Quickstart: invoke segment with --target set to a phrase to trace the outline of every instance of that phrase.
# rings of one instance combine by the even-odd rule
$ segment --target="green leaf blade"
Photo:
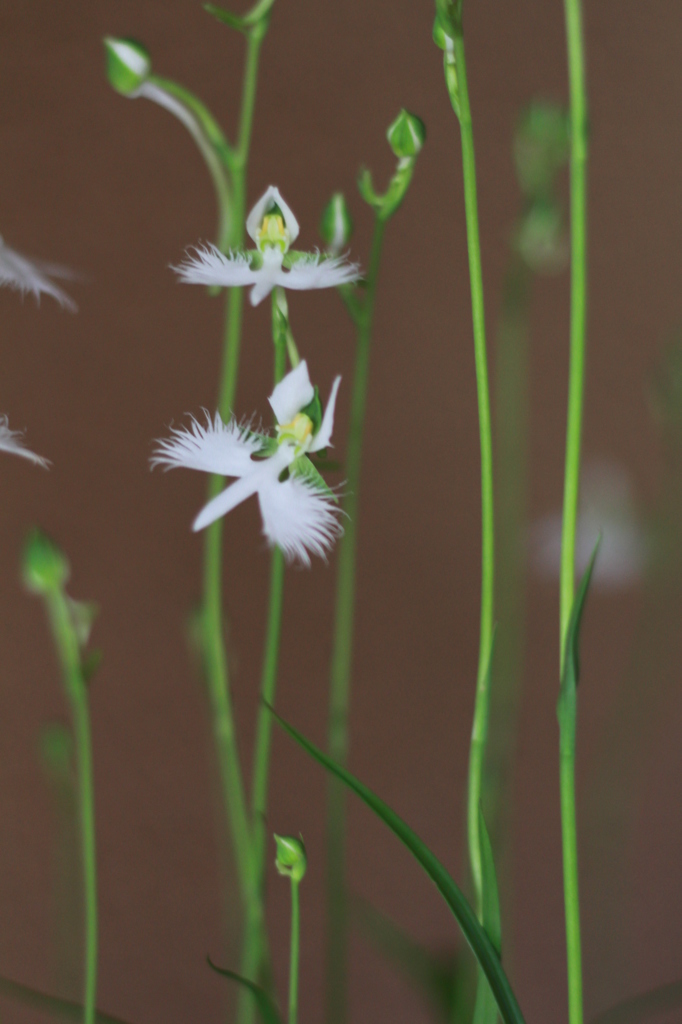
[[[282,727],[305,751],[345,784],[391,829],[413,855],[434,883],[455,916],[469,945],[486,975],[505,1024],[524,1024],[524,1019],[508,980],[502,968],[498,954],[464,895],[439,860],[396,812],[389,807],[366,786],[345,769],[337,764],[276,714],[271,707],[271,712]]]
[[[222,976],[232,980],[251,991],[256,1002],[264,1024],[283,1024],[280,1014],[272,998],[262,987],[238,974],[227,969],[218,967],[207,956],[207,963],[212,970]]]

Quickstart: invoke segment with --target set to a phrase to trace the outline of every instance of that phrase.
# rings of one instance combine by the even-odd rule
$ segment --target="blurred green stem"
[[[357,325],[357,343],[346,460],[346,481],[343,507],[346,514],[344,535],[339,543],[334,633],[330,675],[330,705],[328,735],[328,753],[339,765],[347,762],[349,710],[354,623],[357,529],[361,464],[375,298],[385,225],[385,221],[376,217],[363,302],[354,315]],[[327,1024],[343,1024],[347,1014],[347,896],[345,888],[345,792],[341,782],[331,777],[329,784],[327,838],[328,845],[327,896],[328,914],[326,1014]]]
[[[571,148],[570,163],[571,221],[571,313],[568,406],[560,588],[560,654],[562,677],[566,652],[565,648],[575,589],[575,558],[583,405],[586,325],[587,263],[587,190],[586,179],[587,157],[587,120],[581,0],[565,0],[570,102]],[[582,1024],[583,1015],[581,948],[575,791],[575,759],[562,751],[560,772],[568,983],[569,1024]]]
[[[479,822],[483,773],[488,727],[490,664],[492,649],[494,602],[494,530],[492,436],[485,328],[483,286],[478,216],[477,192],[473,130],[469,98],[463,34],[460,28],[453,39],[457,78],[462,149],[464,191],[477,385],[481,462],[482,570],[480,636],[476,691],[469,764],[467,813],[469,856],[479,918],[482,906],[482,861]]]
[[[237,744],[225,645],[222,603],[222,536],[223,520],[219,519],[206,529],[204,548],[203,629],[205,668],[225,811],[230,826],[242,896],[247,914],[258,915],[259,896],[253,872],[251,829]],[[221,224],[231,224],[229,246],[237,248],[243,246],[246,197],[246,175],[253,118],[260,48],[267,26],[259,24],[251,30],[248,36],[238,140],[232,166],[232,211],[221,210]],[[234,403],[238,372],[243,306],[243,289],[232,288],[227,291],[224,343],[218,410],[225,423],[229,419]],[[223,477],[213,476],[209,479],[208,498],[214,497],[223,488]],[[220,191],[217,196],[220,205],[226,200]]]
[[[300,917],[299,882],[292,876],[291,881],[291,923],[290,956],[289,992],[288,1015],[288,1024],[296,1024],[298,1005],[298,991],[300,940]]]
[[[253,764],[251,809],[253,836],[253,869],[258,898],[254,903],[253,912],[247,916],[242,959],[242,976],[258,982],[266,953],[264,908],[266,868],[265,857],[267,840],[266,827],[271,743],[273,719],[269,708],[274,706],[277,680],[282,619],[285,561],[281,548],[275,547],[271,555],[270,589],[263,665]],[[287,352],[286,337],[276,328],[277,290],[272,291],[274,359],[274,385],[278,384],[285,375]],[[245,989],[240,998],[238,1020],[245,1022],[252,1019],[255,1002],[250,992]]]
[[[92,746],[87,686],[82,673],[79,647],[73,626],[65,593],[55,586],[46,593],[47,608],[53,636],[59,659],[66,691],[71,707],[76,755],[84,898],[84,981],[83,1018],[84,1024],[95,1024],[96,1008],[98,931],[96,848]]]

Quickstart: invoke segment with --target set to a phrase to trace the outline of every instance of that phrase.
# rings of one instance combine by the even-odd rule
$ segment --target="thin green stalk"
[[[587,180],[587,118],[581,1],[565,0],[570,100],[571,142],[570,170],[571,208],[571,313],[569,381],[560,587],[560,648],[561,670],[563,675],[566,641],[575,592],[575,556],[583,407],[586,326],[587,267]],[[566,924],[569,1024],[582,1024],[583,1012],[581,946],[575,790],[575,752],[562,751],[560,773],[564,892]]]
[[[349,706],[353,643],[357,530],[360,475],[374,308],[385,221],[376,217],[367,276],[364,302],[355,315],[358,326],[356,356],[351,406],[346,463],[345,532],[339,544],[334,634],[330,678],[330,710],[328,738],[329,755],[338,763],[345,765],[347,759]],[[346,1017],[347,1001],[346,981],[347,969],[347,903],[344,874],[345,856],[345,794],[342,784],[332,777],[329,784],[328,799],[328,859],[327,878],[328,924],[326,1020],[330,1024],[342,1024]]]
[[[291,877],[291,926],[290,949],[289,995],[288,1010],[288,1024],[296,1024],[298,1004],[298,989],[300,946],[300,920],[299,881]]]
[[[214,734],[226,812],[231,831],[244,903],[248,908],[257,897],[254,890],[251,855],[251,834],[245,791],[237,746],[224,635],[222,600],[222,518],[206,529],[204,547],[203,619],[205,665]],[[239,247],[244,241],[245,185],[256,91],[259,53],[265,30],[260,26],[249,34],[243,84],[238,142],[232,174],[232,211],[223,210],[226,194],[217,190],[217,197],[221,210],[221,223],[231,225],[230,246]],[[233,287],[227,292],[224,343],[218,410],[225,421],[229,418],[234,402],[238,372],[243,306],[243,290]],[[214,497],[224,485],[221,476],[211,476],[207,496]]]
[[[459,30],[453,40],[457,75],[463,168],[464,193],[470,278],[478,403],[481,463],[482,569],[479,659],[469,764],[467,823],[470,862],[479,916],[482,908],[482,861],[479,819],[485,751],[488,730],[490,663],[492,650],[494,602],[494,530],[492,436],[485,328],[483,286],[477,200],[476,174],[472,119],[469,100],[463,34]]]
[[[257,721],[253,766],[251,809],[253,836],[252,867],[257,896],[246,922],[241,972],[242,976],[254,981],[258,980],[265,953],[264,926],[266,830],[271,742],[273,721],[269,708],[275,701],[281,633],[285,563],[282,551],[277,547],[272,551],[269,600],[260,695],[261,699]],[[285,338],[274,328],[274,385],[282,381],[286,368],[287,346]],[[238,1019],[242,1022],[252,1019],[255,1004],[251,994],[245,989],[241,996]],[[276,288],[272,293],[273,325],[278,299]]]
[[[77,765],[77,782],[80,817],[81,849],[84,895],[84,979],[83,1018],[84,1024],[95,1024],[96,1010],[98,927],[96,848],[92,746],[87,687],[82,674],[79,647],[73,628],[65,596],[61,589],[54,587],[45,594],[50,622],[62,670],[66,690],[71,706]]]

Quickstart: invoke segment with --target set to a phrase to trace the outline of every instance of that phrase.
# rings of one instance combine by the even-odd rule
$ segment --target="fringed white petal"
[[[18,455],[27,459],[37,465],[47,468],[49,464],[48,460],[41,457],[26,448],[23,442],[23,432],[11,430],[8,425],[8,421],[6,416],[0,416],[0,451]]]
[[[206,423],[202,424],[193,416],[189,427],[172,428],[170,439],[159,439],[151,463],[152,467],[158,465],[168,468],[182,467],[227,476],[241,477],[250,474],[257,468],[258,464],[252,461],[251,456],[262,448],[262,441],[251,433],[249,424],[239,424],[233,418],[225,425],[217,411],[213,420],[206,411]]]
[[[328,401],[325,410],[320,428],[314,438],[310,448],[310,452],[315,452],[330,446],[334,422],[335,407],[338,390],[342,378],[338,376],[334,380]]]
[[[277,187],[269,186],[263,195],[254,206],[248,216],[246,223],[246,230],[254,242],[258,245],[258,235],[263,219],[274,206],[278,207],[281,211],[286,228],[289,234],[289,243],[292,244],[298,236],[300,230],[299,225],[291,209],[282,197]]]
[[[315,289],[333,287],[358,280],[361,276],[361,271],[358,264],[348,262],[345,257],[324,258],[318,253],[297,261],[289,271],[282,273],[277,283],[289,289],[300,290]]]
[[[289,562],[298,561],[306,567],[310,567],[310,554],[316,555],[325,560],[327,553],[343,530],[338,518],[339,508],[333,497],[299,476],[291,476],[283,482],[271,478],[263,483],[258,491],[264,534],[270,544],[280,548]]]
[[[268,400],[279,424],[285,424],[291,422],[298,412],[306,406],[313,400],[315,392],[310,380],[306,361],[304,359],[277,384]]]
[[[251,269],[248,257],[238,252],[223,253],[211,243],[188,250],[186,258],[180,265],[171,267],[178,275],[181,283],[226,287],[237,286],[246,286],[258,281],[261,272]]]
[[[77,307],[71,297],[51,281],[49,275],[66,278],[75,276],[66,267],[30,260],[10,248],[0,238],[0,286],[8,286],[24,294],[32,294],[39,302],[41,294],[49,294],[63,307],[75,312]]]
[[[192,526],[194,532],[203,529],[232,510],[245,500],[273,482],[277,485],[280,473],[290,465],[294,457],[294,449],[289,446],[281,446],[274,455],[259,462],[251,463],[249,473],[231,485],[209,502],[197,516]]]

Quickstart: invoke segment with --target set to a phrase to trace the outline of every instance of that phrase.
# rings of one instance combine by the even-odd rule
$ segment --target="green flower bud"
[[[61,588],[67,583],[70,573],[70,569],[68,561],[62,551],[44,534],[36,528],[28,537],[24,547],[22,563],[22,572],[25,585],[31,592],[42,595]]]
[[[396,157],[401,158],[417,156],[424,144],[426,136],[425,126],[421,119],[409,113],[403,108],[396,119],[387,130],[387,138]]]
[[[569,252],[565,227],[561,211],[556,203],[551,202],[537,201],[528,209],[519,226],[516,237],[516,249],[531,269],[538,273],[555,273],[563,269],[568,262]]]
[[[337,192],[331,198],[323,212],[319,228],[319,232],[327,247],[334,254],[339,253],[348,243],[353,231],[353,223],[343,193]]]
[[[307,866],[307,860],[305,848],[302,839],[288,836],[282,837],[275,834],[274,838],[276,845],[276,855],[275,862],[277,870],[281,875],[289,876],[294,882],[299,883],[305,875]]]
[[[433,32],[433,41],[441,50],[445,51],[451,49],[453,45],[453,41],[452,37],[438,14],[437,14],[434,21]]]
[[[135,93],[148,77],[151,71],[151,61],[147,50],[139,43],[130,39],[118,39],[111,37],[105,37],[104,42],[106,57],[106,72],[110,85],[117,91],[123,95],[130,96]]]

